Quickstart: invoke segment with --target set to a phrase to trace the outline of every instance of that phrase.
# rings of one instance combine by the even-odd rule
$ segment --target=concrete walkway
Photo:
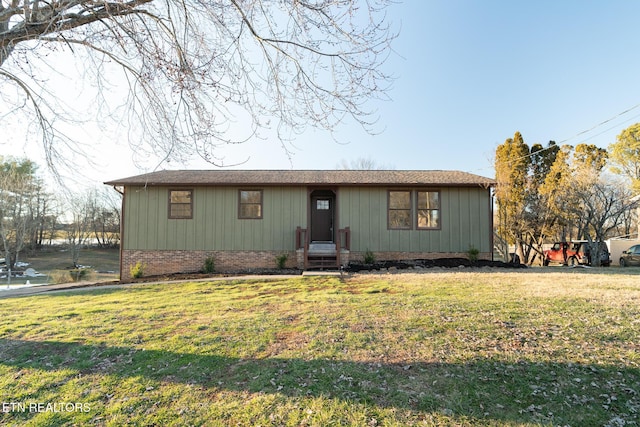
[[[32,295],[55,291],[60,291],[87,288],[97,288],[107,286],[126,286],[129,284],[121,284],[118,282],[114,281],[112,285],[105,283],[98,284],[94,282],[82,282],[77,282],[58,284],[32,285],[30,286],[17,286],[7,289],[6,286],[0,285],[0,299],[7,298]]]

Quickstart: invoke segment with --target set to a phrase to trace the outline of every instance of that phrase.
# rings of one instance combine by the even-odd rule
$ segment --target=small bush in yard
[[[130,267],[130,273],[131,277],[135,279],[143,276],[146,265],[139,261],[135,264],[136,265]]]
[[[84,279],[88,279],[89,278],[90,270],[86,268],[80,268],[76,269],[70,270],[70,274],[73,281],[80,281]]]
[[[214,256],[210,256],[205,259],[203,268],[203,272],[209,274],[214,273],[215,271],[215,261],[213,257]]]
[[[288,258],[288,254],[284,253],[283,254],[276,256],[276,264],[278,269],[284,269]]]
[[[468,258],[472,263],[474,263],[478,260],[479,250],[476,248],[472,246],[471,245],[467,252]]]
[[[72,281],[72,278],[69,272],[70,271],[56,270],[55,270],[50,273],[49,277],[48,282],[52,284],[57,284],[68,283]]]
[[[375,262],[375,256],[373,252],[369,250],[366,250],[364,256],[364,263],[367,264],[374,264]]]

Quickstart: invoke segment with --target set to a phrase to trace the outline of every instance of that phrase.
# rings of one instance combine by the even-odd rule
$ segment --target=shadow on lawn
[[[448,415],[518,422],[546,422],[561,423],[565,414],[581,414],[583,425],[603,422],[601,418],[640,411],[640,370],[615,366],[531,363],[509,363],[481,359],[462,364],[419,363],[410,365],[366,363],[321,359],[306,360],[281,358],[245,359],[123,347],[102,346],[50,341],[40,342],[0,339],[0,364],[17,368],[33,368],[45,371],[69,369],[75,372],[68,379],[81,375],[107,374],[122,378],[140,377],[146,380],[190,384],[233,391],[276,393],[291,397],[325,397],[350,402],[427,412],[438,412]]]

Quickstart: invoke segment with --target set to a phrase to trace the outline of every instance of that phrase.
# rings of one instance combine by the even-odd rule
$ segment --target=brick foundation
[[[121,274],[123,279],[130,277],[130,268],[139,262],[144,264],[144,276],[174,273],[189,273],[202,271],[207,257],[213,257],[216,272],[250,271],[260,269],[277,267],[276,257],[286,253],[288,257],[284,268],[297,268],[297,258],[295,252],[277,251],[187,251],[176,250],[158,251],[122,250],[122,270]]]
[[[160,251],[122,250],[122,268],[121,275],[123,279],[130,278],[130,268],[140,261],[144,266],[144,276],[177,273],[189,273],[202,271],[207,257],[213,257],[216,272],[225,272],[246,271],[277,268],[276,257],[287,253],[285,268],[297,268],[302,269],[304,265],[303,251],[198,251],[174,250]],[[415,259],[460,258],[468,258],[468,253],[437,253],[389,252],[374,252],[375,259],[379,261],[387,260],[392,261]],[[343,251],[340,262],[344,265],[350,261],[363,262],[365,252],[353,252]],[[491,253],[478,253],[478,259],[491,260]]]

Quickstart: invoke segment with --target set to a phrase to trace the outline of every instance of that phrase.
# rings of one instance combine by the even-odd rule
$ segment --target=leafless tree
[[[369,102],[373,98],[384,97],[391,78],[382,70],[395,34],[387,22],[386,9],[393,0],[293,0],[289,2],[278,0],[107,0],[0,0],[0,109],[3,122],[25,112],[32,115],[23,123],[37,123],[49,166],[57,166],[64,150],[82,150],[82,145],[69,134],[68,124],[81,119],[81,111],[63,103],[62,95],[73,91],[73,84],[86,85],[90,80],[97,90],[90,116],[101,122],[113,120],[124,125],[137,152],[165,159],[183,160],[197,155],[215,164],[226,163],[217,153],[220,146],[266,136],[275,131],[285,150],[288,141],[310,126],[333,131],[345,121],[355,121],[371,132],[375,131],[376,115]],[[68,67],[60,67],[59,60],[74,63],[79,70],[67,87],[52,87],[47,72],[68,73]],[[116,86],[123,76],[127,88]],[[79,89],[78,99],[85,94]]]
[[[343,158],[337,166],[338,169],[349,170],[386,170],[395,169],[394,167],[390,167],[383,164],[380,164],[370,157],[358,157],[357,159],[353,159],[349,161]]]
[[[66,213],[69,221],[65,225],[64,232],[74,267],[79,267],[79,261],[82,248],[92,244],[94,238],[96,244],[101,247],[113,247],[118,246],[120,226],[120,203],[112,190],[107,188],[91,189],[71,195],[67,193],[60,196],[65,199]]]
[[[601,176],[596,179],[578,181],[572,190],[580,202],[574,205],[571,211],[575,220],[579,238],[583,238],[589,241],[593,265],[599,266],[601,261],[600,254],[601,247],[597,242],[603,242],[611,236],[611,232],[617,229],[628,217],[638,205],[638,201],[632,198],[632,193],[629,187],[608,177]]]
[[[87,200],[91,225],[91,231],[97,245],[104,248],[118,247],[119,242],[121,201],[118,193],[109,188],[104,187],[100,189],[91,191]]]
[[[44,181],[40,178],[33,179],[33,190],[30,197],[29,203],[30,215],[33,225],[31,228],[31,235],[28,243],[31,250],[41,248],[46,240],[50,242],[54,237],[52,229],[55,228],[58,219],[58,215],[56,211],[55,200],[52,193],[47,190]]]
[[[65,227],[65,235],[67,244],[71,255],[74,268],[80,267],[78,263],[81,249],[87,242],[91,234],[91,198],[88,193],[85,194],[79,194],[72,197],[67,197],[67,215],[69,215],[70,222]]]
[[[18,163],[3,163],[0,173],[0,235],[8,276],[8,284],[10,283],[13,268],[30,235],[34,224],[30,209],[31,194],[33,190],[32,175],[19,167]]]

